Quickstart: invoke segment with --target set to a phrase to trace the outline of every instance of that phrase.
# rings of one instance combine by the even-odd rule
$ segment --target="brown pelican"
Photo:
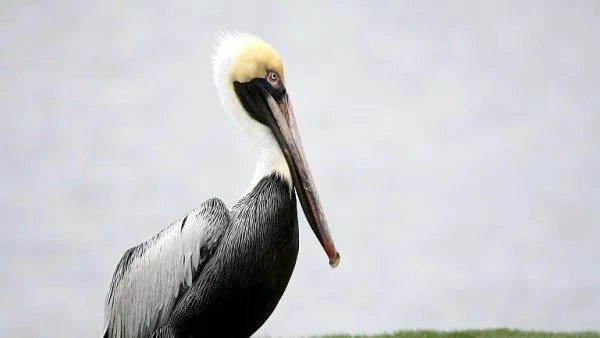
[[[264,323],[274,310],[286,288],[296,263],[299,242],[296,193],[309,224],[325,251],[332,267],[337,266],[340,258],[330,234],[306,158],[285,84],[283,65],[277,52],[258,37],[243,33],[225,34],[220,38],[213,60],[214,79],[224,108],[253,143],[258,153],[256,172],[247,193],[230,209],[217,197],[206,201],[145,242],[126,251],[117,266],[106,298],[104,338],[191,337],[249,337]]]

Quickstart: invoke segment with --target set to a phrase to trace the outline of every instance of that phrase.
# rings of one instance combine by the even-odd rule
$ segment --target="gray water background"
[[[262,1],[4,0],[0,2],[0,254],[3,262],[0,283],[0,337],[99,337],[102,326],[104,297],[115,266],[123,251],[148,238],[205,199],[218,195],[231,206],[246,188],[254,172],[255,155],[249,143],[221,109],[212,81],[210,58],[215,32],[221,27],[240,28],[259,35],[279,49],[285,63],[288,85],[309,159],[342,260],[338,270],[329,269],[325,255],[302,218],[300,258],[287,292],[260,334],[285,337],[331,332],[374,332],[397,329],[506,327],[551,330],[600,329],[600,1]]]

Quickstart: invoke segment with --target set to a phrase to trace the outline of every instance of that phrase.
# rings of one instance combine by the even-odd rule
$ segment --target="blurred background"
[[[546,330],[600,330],[600,2],[591,1],[266,1],[8,0],[0,1],[0,252],[3,264],[0,280],[0,337],[100,337],[103,321],[103,303],[115,266],[125,250],[145,240],[206,199],[218,196],[231,206],[246,189],[254,173],[255,157],[252,147],[220,107],[209,62],[218,28],[242,29],[260,36],[277,48],[284,60],[288,85],[305,146],[334,238],[343,258],[338,269],[330,270],[326,257],[302,216],[300,257],[292,280],[278,308],[257,335],[291,337],[332,332],[368,333],[400,329],[427,328],[439,329],[501,327]]]

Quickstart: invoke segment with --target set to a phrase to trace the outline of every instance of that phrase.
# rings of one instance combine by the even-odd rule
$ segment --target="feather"
[[[214,198],[205,202],[180,219],[169,226],[147,241],[126,251],[118,264],[112,280],[105,304],[105,338],[146,338],[167,321],[176,304],[177,298],[182,287],[192,285],[194,276],[198,274],[201,266],[219,244],[222,236],[230,226],[229,211],[221,200]],[[208,246],[211,250],[200,250],[204,246]]]

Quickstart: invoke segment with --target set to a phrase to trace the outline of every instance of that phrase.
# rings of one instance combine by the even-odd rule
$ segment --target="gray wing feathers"
[[[221,200],[214,198],[205,202],[146,242],[126,251],[116,268],[105,303],[105,338],[147,338],[157,328],[165,324],[172,312],[180,289],[185,286],[191,286],[193,278],[217,245],[230,224],[228,209]]]

